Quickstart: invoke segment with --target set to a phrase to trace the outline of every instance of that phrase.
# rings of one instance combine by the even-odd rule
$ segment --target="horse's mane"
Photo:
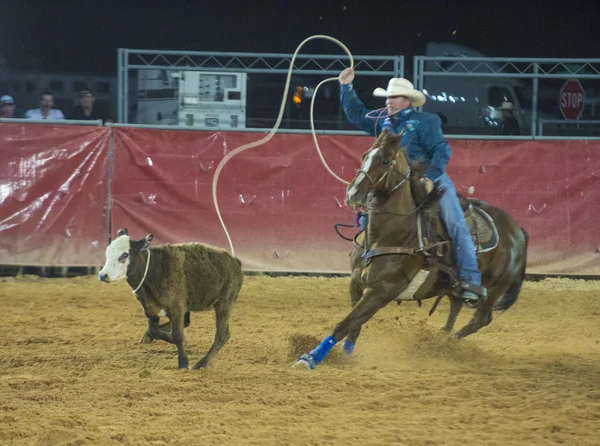
[[[410,164],[411,170],[410,181],[412,196],[415,204],[421,208],[428,208],[440,200],[446,191],[436,183],[434,183],[434,189],[429,193],[426,192],[424,185],[420,180],[426,172],[423,166]],[[399,135],[392,133],[385,129],[378,137],[373,147],[391,145],[396,148],[401,143],[402,135]],[[406,160],[406,151],[402,149],[403,155]]]

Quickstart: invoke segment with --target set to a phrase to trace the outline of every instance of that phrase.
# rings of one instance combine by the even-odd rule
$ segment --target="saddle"
[[[495,224],[491,216],[484,210],[480,207],[488,204],[481,200],[468,198],[458,194],[459,200],[476,249],[477,255],[490,251],[497,247],[499,242],[499,235]],[[431,208],[420,210],[417,217],[418,221],[419,237],[419,248],[439,242],[448,241],[448,237],[443,223],[439,215],[439,207],[435,206]],[[430,253],[435,254],[439,257],[443,257],[446,251],[440,252],[438,248],[434,247]],[[447,244],[437,246],[449,246]]]

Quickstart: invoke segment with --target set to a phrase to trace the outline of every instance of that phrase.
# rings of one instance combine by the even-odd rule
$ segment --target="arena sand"
[[[4,316],[0,328],[0,444],[31,445],[285,445],[289,444],[392,445],[600,445],[600,282],[559,279],[526,283],[519,302],[505,314],[496,314],[492,325],[458,343],[439,333],[449,309],[446,300],[431,319],[427,316],[432,300],[419,309],[416,303],[390,304],[365,326],[353,357],[347,358],[337,348],[315,372],[290,369],[299,351],[314,347],[349,310],[348,278],[247,277],[232,319],[232,338],[206,371],[177,370],[176,348],[163,342],[139,344],[147,325],[142,309],[125,283],[103,284],[93,277],[50,279],[26,276],[0,279],[0,307]],[[214,313],[194,313],[186,335],[190,363],[195,363],[209,347],[214,331]],[[472,312],[464,310],[457,327],[465,323]]]

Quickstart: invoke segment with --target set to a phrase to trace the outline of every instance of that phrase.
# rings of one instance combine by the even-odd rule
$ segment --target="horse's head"
[[[410,176],[410,171],[406,157],[400,146],[402,134],[397,135],[384,130],[369,150],[362,156],[362,164],[355,177],[347,187],[346,202],[348,206],[360,207],[364,206],[370,193],[376,195],[392,191],[399,187]]]

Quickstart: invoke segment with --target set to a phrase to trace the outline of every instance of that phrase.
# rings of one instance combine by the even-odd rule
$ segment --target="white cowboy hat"
[[[382,97],[403,96],[410,98],[413,106],[418,107],[422,105],[426,102],[426,96],[420,91],[415,89],[413,84],[405,78],[391,78],[388,84],[387,90],[380,88],[376,88],[373,93],[374,96]]]
[[[499,107],[499,110],[508,110],[513,111],[514,109],[513,103],[505,101],[505,102],[501,103],[503,104]]]

